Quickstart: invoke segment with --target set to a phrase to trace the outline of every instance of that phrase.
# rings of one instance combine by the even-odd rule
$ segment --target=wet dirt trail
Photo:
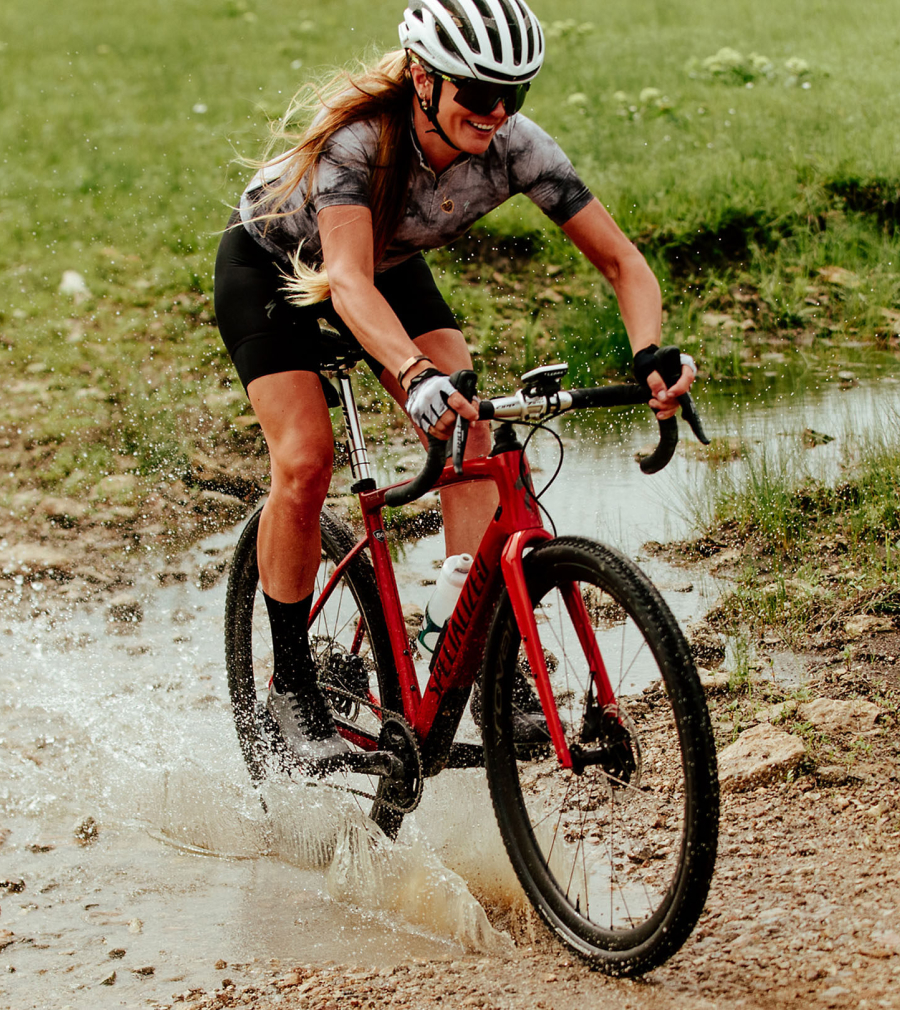
[[[206,541],[160,580],[158,567],[134,568],[130,610],[113,615],[102,595],[82,606],[58,599],[46,578],[5,578],[0,634],[0,1007],[12,1010],[96,1007],[382,1007],[597,1008],[843,1006],[900,1008],[900,815],[894,723],[887,712],[856,777],[830,785],[811,775],[723,797],[723,828],[716,877],[703,920],[681,953],[640,982],[605,980],[553,944],[519,904],[480,772],[447,773],[434,782],[393,854],[376,868],[355,862],[354,832],[366,831],[357,807],[345,797],[284,791],[265,816],[243,768],[231,720],[220,637],[225,582],[199,578],[202,569],[223,568],[235,536],[232,532]],[[636,494],[632,451],[646,438],[629,433],[624,453],[614,432],[586,439],[568,435],[568,485],[557,485],[547,499],[561,531],[576,529],[636,552],[643,541],[676,537],[684,526],[677,512],[662,508],[702,465],[682,456],[668,475]],[[683,624],[701,615],[717,592],[713,577],[643,559]],[[432,571],[441,544],[431,537],[405,551],[409,593]],[[833,697],[841,690],[828,663],[797,660],[811,692]],[[711,694],[719,745],[730,743],[734,723],[729,696]],[[884,671],[859,669],[854,683],[878,682]],[[773,430],[773,421],[752,417],[750,429]],[[807,413],[793,427],[825,426]],[[552,471],[552,460],[537,451],[538,470]]]

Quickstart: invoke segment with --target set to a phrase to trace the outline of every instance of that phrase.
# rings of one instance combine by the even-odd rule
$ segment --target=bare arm
[[[390,373],[396,374],[405,361],[418,352],[387,302],[374,285],[374,257],[371,213],[368,208],[348,205],[324,208],[318,215],[324,262],[329,278],[332,299],[335,309],[366,350],[384,364]]]
[[[563,226],[564,231],[577,247],[611,284],[615,293],[633,352],[651,345],[659,345],[661,337],[661,296],[658,282],[643,256],[627,238],[600,202],[595,199],[580,211]],[[694,379],[692,370],[684,365],[681,378],[668,390],[658,373],[652,372],[647,381],[655,397],[651,404],[662,418],[670,416],[678,409],[674,399],[688,390]]]
[[[401,367],[419,352],[388,303],[374,285],[374,246],[371,212],[366,207],[347,205],[325,208],[317,215],[324,259],[330,283],[332,301],[335,309],[366,351],[379,360],[390,374],[396,376]],[[471,420],[477,420],[477,412],[462,394],[454,393],[448,401],[451,407]],[[432,431],[448,438],[455,418],[453,411],[448,411]],[[404,372],[403,385],[405,390],[416,375],[433,365],[423,360]]]

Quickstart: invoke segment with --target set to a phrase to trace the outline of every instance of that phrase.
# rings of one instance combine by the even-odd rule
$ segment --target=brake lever
[[[697,411],[692,397],[690,392],[686,392],[678,398],[681,407],[682,417],[688,423],[698,440],[704,445],[709,445],[711,440],[706,434]]]
[[[460,476],[463,471],[463,463],[470,422],[458,414],[457,416],[452,437],[452,458],[454,470]],[[477,389],[477,377],[474,371],[466,369],[457,371],[450,376],[451,383],[471,402]]]
[[[456,474],[461,475],[463,471],[463,462],[468,435],[469,421],[463,417],[458,415],[456,421],[452,438],[452,455],[453,467]]]

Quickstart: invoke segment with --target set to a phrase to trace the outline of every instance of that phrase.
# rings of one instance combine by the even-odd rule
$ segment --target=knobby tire
[[[309,629],[310,643],[324,691],[343,722],[353,725],[355,721],[377,736],[381,717],[375,706],[357,705],[348,700],[345,688],[351,687],[354,694],[370,694],[385,710],[400,711],[399,686],[393,670],[391,647],[372,567],[367,557],[360,553],[347,568],[325,607]],[[278,732],[265,712],[265,702],[272,671],[271,642],[268,620],[259,580],[257,545],[260,510],[249,519],[236,546],[231,566],[225,606],[225,640],[228,683],[239,744],[252,781],[259,787],[278,765]],[[357,541],[350,529],[326,508],[321,514],[322,558],[317,577],[315,600],[328,577]],[[377,795],[374,804],[366,811],[391,838],[397,835],[403,815],[378,801],[384,793],[383,780],[365,777],[366,790]],[[358,681],[348,686],[334,670],[348,669],[347,656],[355,656],[356,667],[368,683],[363,691]],[[336,785],[343,776],[334,775]]]
[[[668,608],[644,574],[628,558],[594,541],[566,536],[539,546],[525,558],[526,579],[557,705],[569,745],[612,756],[575,772],[562,769],[551,745],[522,747],[514,742],[512,728],[518,682],[529,670],[509,599],[504,593],[492,623],[482,674],[484,759],[492,800],[509,858],[529,899],[546,924],[568,947],[603,971],[615,975],[638,975],[660,964],[680,948],[701,915],[714,869],[718,824],[718,783],[713,738],[705,700],[687,644]],[[558,588],[577,583],[620,708],[611,722],[594,704],[589,667]]]

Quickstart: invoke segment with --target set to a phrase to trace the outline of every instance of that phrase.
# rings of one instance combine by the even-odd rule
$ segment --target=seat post
[[[349,368],[339,365],[337,371],[337,384],[347,442],[348,454],[352,475],[356,483],[361,480],[371,480],[371,469],[351,381]]]

